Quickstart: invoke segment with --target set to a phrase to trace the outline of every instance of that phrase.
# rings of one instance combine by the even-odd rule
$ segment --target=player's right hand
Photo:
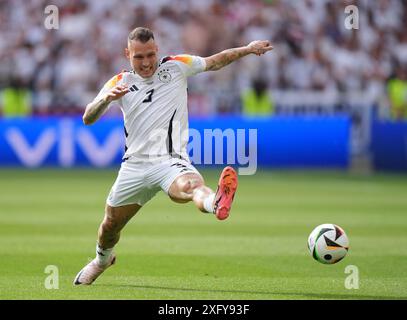
[[[130,91],[126,85],[117,85],[114,87],[106,94],[105,99],[106,100],[109,102],[120,99],[123,96]]]

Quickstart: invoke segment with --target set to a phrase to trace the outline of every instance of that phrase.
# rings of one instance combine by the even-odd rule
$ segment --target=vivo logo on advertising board
[[[83,154],[87,161],[93,166],[100,167],[104,167],[112,164],[117,157],[121,157],[124,147],[123,129],[120,127],[112,127],[102,139],[98,138],[93,134],[91,129],[82,126],[77,121],[66,119],[49,123],[44,123],[39,133],[33,138],[33,133],[28,127],[19,125],[11,125],[7,126],[1,130],[0,151],[0,162],[5,163],[1,153],[5,152],[7,147],[11,149],[8,153],[12,152],[20,163],[24,166],[33,168],[43,165],[48,157],[53,153],[55,158],[53,165],[57,165],[65,167],[71,167],[83,161],[78,161],[77,156],[79,152]]]

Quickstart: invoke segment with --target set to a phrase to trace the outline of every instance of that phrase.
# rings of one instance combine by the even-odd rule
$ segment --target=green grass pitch
[[[1,169],[0,175],[0,299],[202,299],[209,300],[226,299],[261,300],[284,299],[407,299],[407,176],[379,174],[365,176],[339,172],[259,171],[253,176],[240,176],[240,184],[229,220],[219,221],[213,216],[200,213],[192,204],[175,204],[161,192],[139,212],[122,232],[121,240],[116,248],[117,264],[108,270],[91,286],[73,287],[72,281],[79,270],[94,256],[97,228],[103,216],[105,198],[116,176],[117,170],[11,170]],[[307,249],[307,237],[314,227],[323,223],[334,223],[343,227],[350,238],[350,251],[345,259],[334,265],[323,265],[313,260]],[[359,273],[359,289],[345,289],[345,268],[349,265],[357,266]],[[48,275],[44,269],[49,265],[57,266],[59,273],[59,289],[47,290],[44,285]],[[202,171],[208,185],[215,189],[219,170]]]

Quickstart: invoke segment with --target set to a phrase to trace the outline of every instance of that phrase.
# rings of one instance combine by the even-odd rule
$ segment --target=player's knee
[[[181,182],[178,189],[180,192],[181,193],[187,194],[190,193],[191,187],[191,181],[189,180],[185,180]]]
[[[202,185],[202,181],[196,178],[187,178],[182,186],[181,191],[187,194],[192,194],[194,190]]]
[[[191,198],[189,194],[191,187],[190,182],[187,180],[183,180],[181,181],[177,181],[177,183],[172,186],[171,187],[168,193],[171,200],[172,199],[174,202],[179,203],[185,203],[191,200],[190,198]]]
[[[192,200],[195,189],[203,184],[202,180],[198,178],[193,176],[189,177],[188,176],[184,176],[176,180],[174,184],[170,187],[169,191],[169,195],[172,200],[179,203],[184,203]]]
[[[190,185],[190,181],[186,179],[181,179],[183,180],[179,180],[170,187],[169,192],[170,197],[176,199],[182,197],[182,195],[188,194],[188,190],[189,191],[191,187]]]

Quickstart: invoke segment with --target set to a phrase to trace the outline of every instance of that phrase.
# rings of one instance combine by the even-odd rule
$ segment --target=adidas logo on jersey
[[[132,85],[129,89],[129,91],[134,92],[134,91],[138,91],[139,90],[137,86],[136,85]]]

